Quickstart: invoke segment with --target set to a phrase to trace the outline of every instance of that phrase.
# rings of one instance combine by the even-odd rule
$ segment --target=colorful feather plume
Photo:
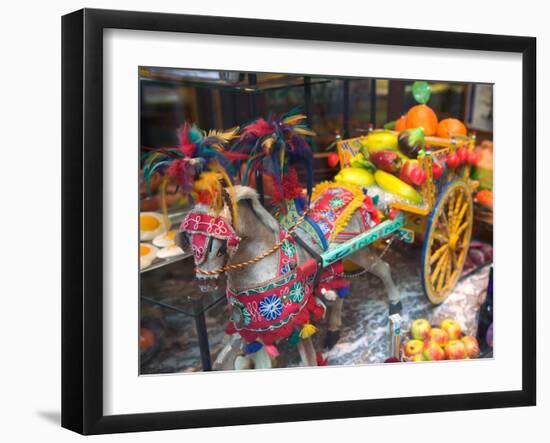
[[[290,167],[300,164],[304,166],[306,171],[308,196],[311,196],[313,184],[313,154],[310,146],[305,137],[316,135],[305,124],[306,116],[299,113],[297,108],[279,117],[271,116],[266,119],[260,118],[242,127],[240,137],[230,152],[247,155],[246,166],[240,181],[245,185],[250,182],[250,178],[256,173],[267,174],[271,176],[279,193],[283,196],[283,177],[288,171]],[[238,165],[242,164],[244,160],[237,160]]]
[[[167,148],[156,149],[146,153],[143,158],[143,170],[145,182],[149,185],[152,177],[156,172],[160,172],[170,179],[172,179],[183,193],[188,196],[199,195],[202,202],[213,205],[216,209],[220,209],[222,187],[232,188],[237,174],[231,160],[243,160],[248,157],[244,154],[233,153],[226,150],[228,143],[237,137],[238,128],[222,131],[211,130],[207,132],[190,125],[186,121],[177,131],[179,142],[178,146]]]

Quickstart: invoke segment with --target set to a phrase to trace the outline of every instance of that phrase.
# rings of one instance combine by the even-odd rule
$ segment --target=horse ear
[[[249,198],[252,209],[258,219],[267,227],[274,232],[279,232],[280,226],[276,219],[273,217],[261,203],[256,195]]]
[[[230,193],[226,188],[222,188],[221,192],[223,203],[222,214],[225,218],[229,220],[232,225],[236,226],[237,221],[236,218],[236,210],[234,201]]]

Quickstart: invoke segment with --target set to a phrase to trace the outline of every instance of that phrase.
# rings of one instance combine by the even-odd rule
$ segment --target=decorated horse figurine
[[[221,274],[227,275],[227,298],[231,313],[227,331],[231,338],[218,359],[221,367],[227,368],[226,360],[234,360],[236,368],[269,368],[278,354],[277,343],[285,339],[297,346],[304,365],[313,366],[323,362],[312,343],[311,337],[316,331],[315,323],[325,315],[326,307],[323,298],[332,302],[333,307],[329,316],[329,346],[335,343],[341,323],[342,304],[350,283],[344,278],[342,261],[323,269],[319,268],[319,254],[350,237],[369,229],[380,221],[378,212],[371,200],[359,187],[328,182],[312,187],[312,152],[304,136],[314,134],[303,125],[305,116],[291,112],[279,118],[259,119],[241,129],[237,143],[228,151],[225,147],[237,136],[235,131],[203,133],[187,126],[180,131],[180,146],[153,153],[143,168],[147,175],[162,168],[182,189],[186,189],[196,202],[181,224],[177,242],[184,247],[191,246],[194,255],[196,276],[204,283],[216,282]],[[367,247],[349,255],[349,259],[382,279],[390,298],[390,314],[400,309],[399,293],[392,280],[389,267]],[[250,187],[234,185],[237,170],[242,184],[249,184],[251,177],[265,177],[273,183],[273,201],[276,215],[272,215],[261,203],[255,190]],[[296,166],[300,164],[305,167],[307,179],[306,193],[298,182]]]
[[[328,247],[339,242],[338,233],[361,231],[370,228],[365,223],[369,213],[360,211],[364,197],[360,190],[348,185],[323,184],[314,189],[311,208],[298,217],[292,228],[285,230],[273,215],[269,213],[259,201],[257,193],[251,187],[235,186],[234,201],[225,193],[224,208],[218,213],[203,204],[196,205],[181,224],[180,243],[187,241],[193,250],[196,267],[196,276],[204,282],[215,280],[225,272],[227,276],[227,298],[231,313],[227,333],[240,335],[246,344],[245,352],[260,360],[262,367],[270,367],[271,363],[265,356],[273,357],[279,353],[273,345],[284,339],[297,344],[304,365],[315,366],[319,362],[311,338],[316,328],[312,325],[325,314],[325,306],[320,295],[331,293],[334,305],[329,318],[329,331],[336,331],[340,328],[343,299],[348,286],[341,280],[342,264],[323,270],[317,285],[307,264],[314,254],[322,251],[322,243],[311,228],[310,219],[319,224],[324,220],[326,227],[320,228]],[[388,292],[391,306],[398,307],[399,293],[392,280],[388,264],[383,261],[368,247],[349,255],[350,260],[381,278]],[[329,201],[341,221],[330,226],[330,216],[325,219]],[[236,203],[238,219],[231,219],[231,206]]]

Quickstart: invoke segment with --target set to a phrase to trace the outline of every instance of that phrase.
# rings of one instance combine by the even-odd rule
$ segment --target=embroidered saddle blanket
[[[305,277],[300,274],[298,266],[298,256],[295,241],[292,237],[285,239],[286,233],[282,229],[279,233],[279,241],[284,239],[279,250],[278,272],[277,277],[264,283],[260,286],[241,291],[237,291],[228,287],[226,292],[228,303],[231,308],[231,319],[225,332],[232,333],[238,332],[248,343],[260,339],[265,345],[270,345],[279,340],[287,338],[300,327],[311,321],[321,319],[326,309],[325,305],[313,295],[313,280],[312,276]]]

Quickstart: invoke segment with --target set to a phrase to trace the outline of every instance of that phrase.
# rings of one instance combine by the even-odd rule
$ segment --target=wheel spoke
[[[456,259],[455,255],[451,252],[451,258],[449,261],[447,268],[447,273],[445,276],[445,288],[449,287],[451,283],[452,282],[451,277],[453,273],[453,267],[454,265],[456,269],[455,262],[456,264]]]
[[[432,285],[435,285],[436,278],[440,275],[441,269],[443,264],[445,260],[448,255],[448,250],[445,250],[445,251],[442,256],[437,263],[432,275],[431,278]]]
[[[430,265],[433,265],[439,258],[448,247],[448,244],[445,243],[437,249],[432,255],[430,258]]]
[[[456,235],[460,236],[464,230],[468,227],[470,223],[469,220],[468,220],[461,224],[456,233]]]
[[[443,209],[440,214],[440,217],[444,218],[443,219],[443,224],[447,225],[448,223],[447,215],[445,211]]]
[[[459,208],[460,208],[462,204],[463,194],[462,192],[459,192],[458,197],[454,206],[453,212],[453,216],[449,230],[451,232],[452,232],[459,222],[459,215],[458,217],[459,212]]]
[[[457,264],[457,258],[455,253],[451,253],[451,264],[452,266],[450,267],[454,267],[456,270]]]
[[[441,243],[448,243],[449,239],[447,235],[447,234],[444,233],[440,231],[441,232],[434,232],[433,235],[434,239],[439,241]]]
[[[449,253],[447,253],[442,260],[443,263],[437,281],[437,291],[439,291],[442,289],[446,274],[447,270],[447,264],[449,260]]]
[[[462,207],[459,213],[456,218],[455,225],[454,223],[453,229],[456,228],[463,219],[469,206],[468,202],[465,202]]]
[[[448,220],[448,229],[450,230],[451,225],[453,220],[454,207],[455,201],[455,197],[454,192],[451,192],[449,199],[447,208]]]

